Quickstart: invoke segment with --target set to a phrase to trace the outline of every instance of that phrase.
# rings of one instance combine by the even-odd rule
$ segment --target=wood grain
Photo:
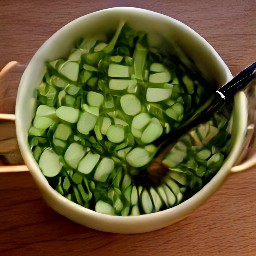
[[[56,255],[179,255],[233,255],[256,255],[256,172],[255,168],[243,173],[230,175],[220,189],[200,208],[184,220],[161,230],[144,234],[132,235],[123,235],[99,232],[74,223],[58,214],[46,205],[38,191],[29,173],[0,174],[0,255]],[[82,15],[101,9],[116,6],[132,6],[144,8],[160,12],[177,19],[187,24],[208,40],[221,56],[234,74],[255,60],[256,38],[256,5],[254,0],[239,1],[235,0],[224,1],[218,0],[196,0],[162,1],[156,0],[138,1],[132,0],[126,1],[111,0],[63,1],[34,0],[36,1],[0,0],[0,69],[9,61],[16,60],[23,64],[28,63],[30,59],[43,42],[57,30],[70,21]],[[15,99],[22,67],[19,68],[0,89],[0,113],[14,113]]]

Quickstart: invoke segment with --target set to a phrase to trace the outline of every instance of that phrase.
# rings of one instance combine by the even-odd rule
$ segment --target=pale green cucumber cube
[[[33,126],[32,125],[29,129],[28,134],[31,136],[43,136],[45,132],[45,129],[40,129]]]
[[[69,123],[76,123],[78,121],[79,115],[79,110],[69,106],[61,106],[56,110],[56,114],[60,119]]]
[[[127,115],[134,116],[138,114],[141,110],[141,103],[140,101],[135,95],[131,94],[125,94],[127,95],[123,95],[120,100],[121,106],[123,110]]]
[[[54,177],[57,175],[58,175],[62,168],[62,165],[59,159],[59,156],[52,150],[48,148],[46,148],[42,153],[40,158],[39,161],[39,166],[43,174],[47,177]]]
[[[166,100],[171,97],[172,92],[172,88],[148,88],[146,94],[146,100],[149,102],[157,102]]]
[[[61,74],[70,80],[76,82],[78,78],[79,72],[79,64],[77,62],[71,61],[67,61],[65,62],[59,66],[58,70],[60,74]]]
[[[149,192],[151,196],[154,207],[154,211],[157,212],[160,210],[163,204],[163,203],[159,195],[154,188],[155,187],[150,187]]]
[[[104,96],[100,93],[92,91],[89,91],[87,95],[87,101],[90,106],[92,106],[100,108],[102,105],[104,100]]]
[[[101,42],[97,44],[94,48],[94,50],[95,52],[102,51],[107,45],[105,42]]]
[[[139,206],[137,205],[133,205],[131,209],[131,211],[130,215],[133,216],[139,216],[140,214]]]
[[[59,149],[63,150],[66,146],[66,142],[62,140],[57,138],[53,138],[53,145],[54,145],[56,150]],[[58,151],[57,152],[58,154]]]
[[[90,72],[98,72],[98,69],[96,67],[86,64],[84,64],[83,67],[84,69]]]
[[[133,118],[132,123],[132,127],[139,130],[144,129],[150,121],[151,120],[151,116],[147,113],[141,113],[137,115]]]
[[[82,104],[82,109],[86,112],[90,113],[96,116],[99,116],[99,107],[91,106],[86,104]]]
[[[114,206],[112,206],[106,202],[102,201],[104,200],[99,200],[95,205],[95,210],[96,212],[105,214],[110,215],[115,215],[115,211],[113,207]]]
[[[114,63],[112,63],[109,65],[108,72],[108,76],[110,77],[125,78],[130,77],[130,67],[128,66],[118,64]]]
[[[105,157],[100,161],[100,162],[95,171],[94,175],[94,179],[101,182],[105,182],[107,179],[109,175],[114,168],[114,162],[111,158]]]
[[[173,119],[177,121],[181,121],[183,117],[184,112],[184,108],[182,104],[178,102],[176,103],[166,110],[166,114]]]
[[[166,83],[170,82],[171,78],[171,75],[169,71],[165,71],[165,72],[154,73],[149,75],[149,82],[154,83]]]
[[[110,79],[109,84],[109,88],[112,90],[124,90],[128,88],[129,87],[134,87],[137,83],[135,79]]]
[[[66,141],[72,133],[72,131],[71,127],[65,124],[58,124],[57,129],[56,127],[55,135],[54,133],[55,138]]]
[[[80,90],[80,87],[73,84],[69,84],[65,89],[68,94],[73,96],[77,95]]]
[[[152,118],[147,126],[143,132],[141,137],[141,141],[145,144],[148,144],[152,142],[161,136],[163,132],[163,128],[158,119],[156,118]]]
[[[168,71],[167,67],[163,64],[161,63],[152,63],[150,66],[150,71],[153,72],[163,72]]]
[[[83,134],[88,135],[91,130],[93,130],[97,120],[97,116],[88,112],[83,112],[80,116],[78,121],[77,124],[77,128],[79,132]]]
[[[82,159],[86,152],[86,150],[81,144],[77,143],[73,142],[75,143],[71,143],[67,149],[64,155],[64,159],[67,164],[74,169],[76,169],[80,160]]]
[[[153,212],[154,207],[150,196],[147,190],[145,189],[144,188],[141,194],[141,204],[143,211],[147,214],[151,213],[152,212]]]
[[[136,147],[129,152],[126,157],[126,162],[127,160],[128,164],[134,167],[141,167],[147,164],[152,160],[151,157],[151,156],[148,151],[147,152],[144,148],[138,147]]]
[[[106,135],[108,129],[111,124],[111,119],[108,117],[103,117],[102,122],[101,129],[101,133],[104,135]]]
[[[121,125],[110,125],[108,129],[107,130],[106,135],[109,141],[113,142],[114,143],[120,143],[124,140],[125,136],[124,127]]]
[[[56,86],[56,87],[63,88],[67,86],[68,84],[68,82],[61,78],[55,75],[53,75],[50,80],[52,84]]]
[[[39,105],[37,108],[36,112],[36,116],[43,116],[52,118],[56,117],[56,109],[53,107],[52,107],[45,105]]]
[[[117,56],[112,56],[110,57],[110,61],[112,61],[118,63],[122,61],[124,57],[120,55],[115,55]]]
[[[38,129],[42,129],[45,130],[51,126],[54,122],[55,121],[51,118],[44,116],[35,116],[35,117],[33,121],[33,126]]]
[[[208,149],[203,149],[196,154],[196,155],[198,159],[203,160],[207,160],[211,155],[211,151]]]
[[[78,167],[78,171],[85,174],[90,174],[93,170],[97,164],[100,158],[100,156],[99,154],[95,154],[89,151],[82,159],[79,164]]]
[[[170,207],[174,206],[176,203],[176,197],[172,190],[166,185],[164,183],[162,186],[164,191],[166,195],[167,201],[167,206]]]
[[[76,49],[69,55],[68,59],[71,61],[73,61],[77,62],[81,60],[81,56],[84,52],[80,49]]]
[[[132,187],[131,193],[130,200],[131,205],[137,205],[139,198],[137,188],[134,184]]]

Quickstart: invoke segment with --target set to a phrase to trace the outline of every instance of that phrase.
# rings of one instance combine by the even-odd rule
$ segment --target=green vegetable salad
[[[114,34],[104,41],[84,38],[78,40],[69,54],[60,59],[47,62],[47,69],[42,82],[37,89],[37,106],[28,135],[29,143],[35,159],[50,185],[63,196],[80,205],[101,213],[120,216],[147,214],[163,210],[175,206],[190,197],[204,186],[220,168],[231,147],[229,128],[229,116],[225,108],[207,121],[183,136],[163,159],[163,163],[170,169],[158,182],[152,180],[145,167],[151,160],[156,150],[155,141],[163,135],[170,133],[192,116],[195,112],[210,95],[214,89],[202,78],[196,68],[188,68],[177,55],[171,54],[176,49],[164,50],[164,46],[156,49],[149,46],[147,33],[134,30],[125,23],[121,23]]]

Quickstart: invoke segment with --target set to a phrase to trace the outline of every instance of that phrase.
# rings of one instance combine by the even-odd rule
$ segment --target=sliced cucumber
[[[86,152],[85,148],[80,144],[75,142],[73,143],[71,143],[67,149],[64,155],[64,158],[67,164],[74,169],[76,169],[80,160],[82,159]]]
[[[123,110],[127,115],[134,116],[140,112],[141,110],[141,103],[140,101],[135,95],[131,94],[125,94],[127,95],[123,95],[120,100],[120,103]]]
[[[85,174],[90,174],[94,169],[98,162],[100,158],[100,155],[98,154],[94,154],[90,152],[88,152],[82,159],[79,163],[78,167],[78,171]]]
[[[71,61],[65,61],[58,69],[59,73],[61,74],[70,80],[76,82],[78,80],[79,70],[79,64],[77,62]]]
[[[125,139],[125,135],[124,128],[122,125],[110,125],[108,128],[106,133],[108,140],[114,143],[120,143]]]
[[[61,106],[56,110],[56,114],[60,119],[69,123],[76,123],[78,121],[79,115],[79,110],[72,107],[66,106]]]
[[[39,159],[39,166],[42,171],[43,174],[47,177],[54,177],[59,174],[62,168],[62,165],[59,159],[59,157],[52,149],[48,148],[46,148],[42,153]]]

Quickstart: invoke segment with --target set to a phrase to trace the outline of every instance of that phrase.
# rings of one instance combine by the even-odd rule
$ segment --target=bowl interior
[[[19,86],[16,104],[16,125],[18,142],[25,162],[28,166],[34,179],[38,186],[43,196],[50,206],[60,213],[77,222],[96,229],[110,232],[129,233],[145,232],[163,227],[183,218],[200,205],[208,196],[214,192],[228,172],[229,166],[233,164],[241,147],[241,137],[245,128],[243,124],[237,127],[235,137],[236,150],[232,153],[227,165],[222,172],[224,174],[219,176],[214,184],[209,186],[203,191],[203,195],[168,210],[154,214],[150,214],[146,216],[128,217],[124,217],[108,216],[91,211],[73,203],[61,196],[49,186],[48,182],[42,174],[30,151],[27,140],[28,129],[34,114],[34,105],[35,101],[34,94],[35,89],[40,83],[44,75],[45,69],[45,62],[65,56],[70,50],[77,39],[81,37],[89,38],[103,35],[113,33],[120,21],[125,21],[134,28],[148,32],[150,36],[150,41],[152,45],[159,45],[162,41],[171,42],[174,40],[191,59],[195,62],[202,73],[208,81],[219,86],[223,84],[231,78],[231,73],[223,61],[213,48],[201,37],[193,30],[179,21],[163,15],[150,11],[136,8],[124,7],[119,7],[100,11],[86,15],[75,20],[65,26],[58,31],[42,45],[31,60],[23,75]],[[244,107],[236,109],[235,121],[242,117],[246,111]],[[243,95],[239,95],[235,101],[235,105],[246,106],[245,100]]]

